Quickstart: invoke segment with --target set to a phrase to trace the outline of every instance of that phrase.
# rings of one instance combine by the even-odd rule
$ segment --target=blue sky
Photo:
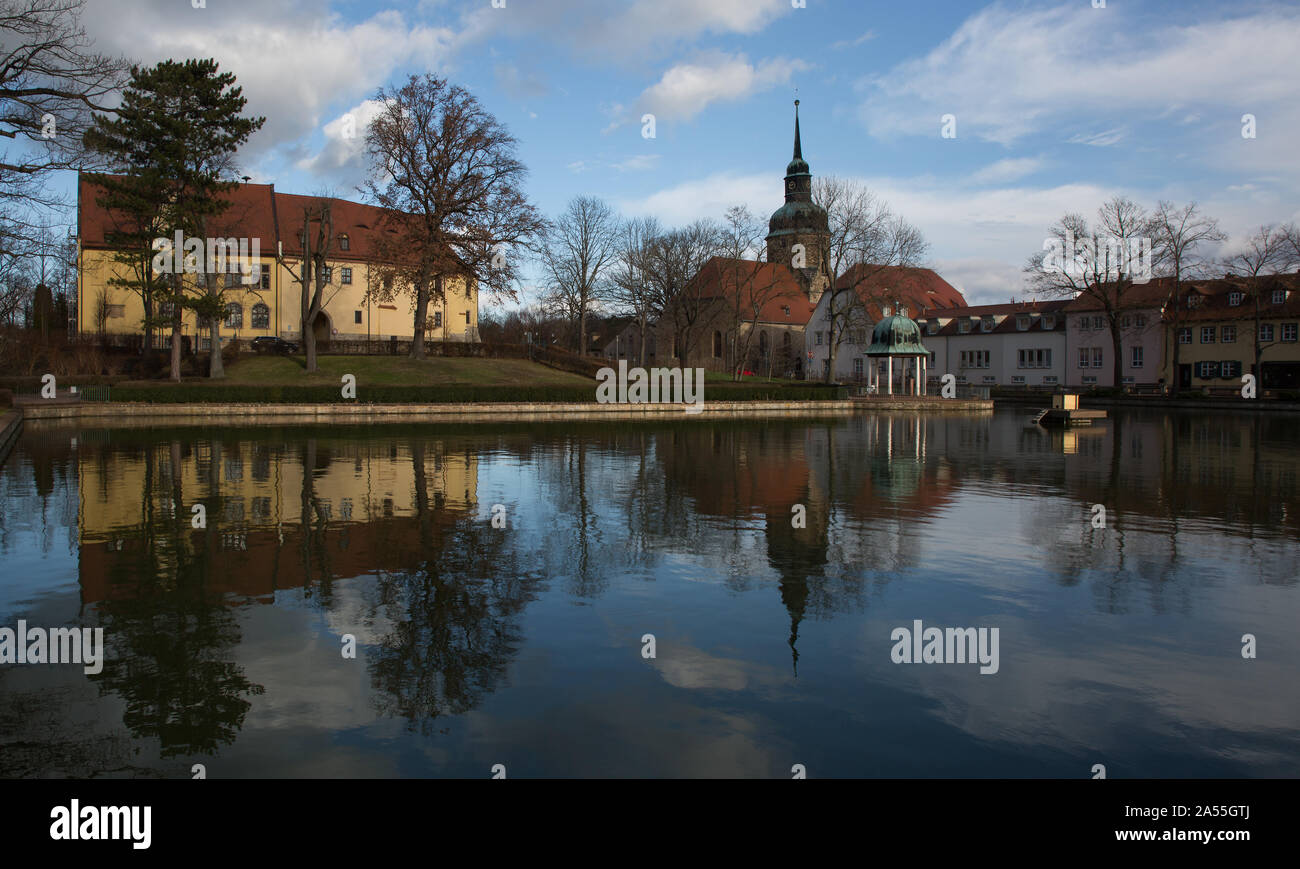
[[[1295,3],[1106,0],[1011,2],[812,0],[795,9],[790,0],[506,0],[504,9],[487,0],[206,0],[202,10],[183,0],[90,0],[84,25],[99,47],[148,64],[167,57],[212,56],[239,77],[254,112],[270,118],[241,156],[245,173],[282,191],[355,197],[365,170],[360,138],[341,137],[345,114],[365,122],[377,87],[431,70],[469,88],[519,138],[531,197],[550,216],[575,194],[601,195],[626,215],[654,214],[671,225],[720,214],[739,202],[766,216],[782,202],[781,175],[790,156],[794,89],[800,98],[804,151],[814,174],[860,178],[921,229],[932,243],[930,264],[977,304],[1023,295],[1021,268],[1064,211],[1091,213],[1109,196],[1121,192],[1153,207],[1159,199],[1198,200],[1232,236],[1229,247],[1261,223],[1300,219],[1300,62],[1300,7]],[[956,138],[941,138],[941,115],[956,115]],[[643,138],[640,117],[656,115],[656,138]],[[1242,138],[1242,115],[1256,117],[1256,138]]]

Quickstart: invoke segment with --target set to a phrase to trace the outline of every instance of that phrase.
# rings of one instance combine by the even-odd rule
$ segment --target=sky
[[[552,217],[575,195],[601,196],[626,216],[655,215],[671,226],[721,214],[738,203],[766,217],[782,203],[782,177],[792,149],[794,98],[799,97],[803,150],[813,173],[861,180],[922,231],[931,244],[927,264],[979,305],[1027,296],[1022,269],[1063,213],[1093,215],[1106,198],[1122,193],[1151,208],[1160,200],[1196,201],[1230,233],[1229,249],[1262,224],[1300,219],[1300,3],[1183,0],[1063,0],[983,3],[949,0],[680,0],[89,0],[83,23],[98,48],[148,65],[167,58],[212,57],[237,76],[253,113],[269,119],[239,154],[243,173],[280,191],[360,199],[366,166],[361,135],[345,137],[348,115],[360,129],[373,114],[376,89],[429,71],[468,88],[519,140],[519,156],[528,167],[527,194]],[[646,113],[655,115],[654,138],[643,135]],[[955,136],[944,137],[944,115],[955,117]],[[1242,136],[1247,114],[1254,116],[1254,137]]]

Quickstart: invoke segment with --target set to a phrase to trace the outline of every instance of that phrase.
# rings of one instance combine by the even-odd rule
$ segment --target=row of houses
[[[853,314],[832,329],[830,306],[838,294],[824,291],[811,305],[792,282],[788,292],[776,294],[756,319],[736,323],[731,305],[719,303],[684,359],[677,348],[668,353],[672,326],[657,327],[647,336],[648,361],[729,370],[737,364],[733,349],[745,329],[757,330],[745,369],[766,368],[779,375],[824,379],[834,351],[834,380],[859,384],[872,380],[867,351],[874,323],[896,314],[915,319],[929,355],[927,366],[931,383],[950,372],[961,385],[1038,388],[1111,387],[1117,363],[1123,386],[1156,389],[1177,384],[1180,389],[1240,388],[1242,374],[1255,372],[1262,388],[1300,389],[1300,273],[1264,276],[1252,280],[1234,277],[1183,282],[1175,310],[1172,280],[1163,277],[1127,288],[1112,307],[1120,336],[1118,359],[1112,336],[1110,316],[1095,296],[969,306],[961,293],[929,268],[876,268],[868,279],[851,272],[836,283],[840,295],[854,293]],[[638,359],[640,344],[635,326],[629,326],[606,343],[602,351],[609,358]]]

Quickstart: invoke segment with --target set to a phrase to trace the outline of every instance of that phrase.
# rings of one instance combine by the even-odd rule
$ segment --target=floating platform
[[[1071,408],[1049,408],[1037,411],[1031,422],[1044,426],[1084,426],[1091,425],[1094,420],[1107,418],[1107,411],[1102,410]]]

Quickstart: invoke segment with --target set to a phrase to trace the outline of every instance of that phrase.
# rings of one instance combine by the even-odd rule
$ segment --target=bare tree
[[[927,255],[929,246],[920,230],[893,211],[888,204],[859,182],[828,176],[813,181],[813,198],[827,213],[830,236],[826,256],[830,282],[827,306],[828,332],[828,362],[825,378],[828,383],[833,381],[838,348],[858,331],[871,323],[870,305],[892,303],[884,291],[875,289],[878,276],[890,267],[917,267]]]
[[[712,221],[698,220],[687,226],[667,232],[657,239],[652,248],[650,273],[653,290],[653,307],[661,312],[661,322],[670,333],[675,356],[680,360],[688,360],[696,339],[697,326],[712,314],[711,308],[717,301],[708,291],[707,282],[696,279],[702,268],[720,250],[719,229]]]
[[[1171,278],[1171,314],[1170,331],[1176,338],[1171,343],[1173,381],[1169,386],[1170,394],[1177,395],[1181,343],[1177,340],[1181,315],[1181,286],[1184,279],[1204,271],[1210,261],[1202,253],[1202,247],[1208,243],[1220,243],[1228,237],[1219,228],[1217,221],[1202,214],[1195,202],[1180,207],[1162,200],[1153,216],[1154,237],[1153,244],[1157,270]]]
[[[0,0],[0,136],[20,146],[0,152],[0,257],[20,255],[32,220],[24,216],[31,205],[58,207],[63,203],[45,182],[49,171],[83,166],[82,136],[94,111],[108,111],[108,104],[125,77],[126,63],[122,59],[96,54],[79,20],[86,0]]]
[[[1095,233],[1084,217],[1078,214],[1066,214],[1059,223],[1050,228],[1046,249],[1033,254],[1024,270],[1029,284],[1040,295],[1070,298],[1084,298],[1096,304],[1103,311],[1111,339],[1114,364],[1113,386],[1118,389],[1122,384],[1122,357],[1123,315],[1146,302],[1143,295],[1133,288],[1151,278],[1140,256],[1143,244],[1148,244],[1157,231],[1155,222],[1141,206],[1126,197],[1115,196],[1099,208]]]
[[[730,362],[733,381],[740,381],[753,353],[753,342],[758,334],[763,313],[782,291],[773,270],[764,267],[765,250],[763,243],[766,227],[745,206],[733,206],[726,212],[718,234],[719,257],[716,278],[729,314],[728,332],[733,332],[733,356]],[[772,350],[769,346],[766,361],[770,376]]]
[[[612,268],[610,282],[610,300],[617,306],[630,314],[638,332],[638,364],[643,367],[646,363],[647,334],[651,321],[659,314],[651,272],[655,247],[662,230],[657,220],[648,217],[627,220],[621,228],[617,258]]]
[[[331,267],[328,262],[334,237],[331,202],[330,197],[322,197],[315,202],[304,206],[298,239],[302,248],[297,271],[287,263],[281,254],[277,254],[277,260],[300,286],[300,330],[308,373],[317,371],[317,353],[315,325],[323,309],[329,301],[325,294]]]
[[[1264,309],[1264,277],[1276,274],[1287,266],[1290,253],[1289,239],[1286,228],[1273,225],[1263,225],[1249,236],[1241,249],[1223,258],[1222,263],[1226,268],[1243,277],[1253,301],[1254,313],[1254,332],[1253,345],[1254,361],[1253,372],[1257,378],[1262,378],[1262,353],[1277,341],[1263,342],[1261,338],[1261,325]]]
[[[413,295],[412,358],[422,358],[430,297],[444,274],[459,273],[467,281],[467,291],[486,288],[494,299],[515,299],[520,256],[508,253],[510,248],[529,248],[545,222],[521,190],[527,169],[515,156],[517,141],[466,89],[428,74],[412,78],[400,89],[381,88],[375,98],[385,107],[367,129],[366,142],[371,161],[370,194],[388,214],[380,234],[391,233],[389,249],[398,248]]]
[[[547,286],[546,297],[552,307],[563,311],[577,323],[578,353],[586,355],[586,327],[588,315],[594,305],[608,296],[608,271],[617,260],[619,221],[615,212],[602,199],[580,195],[570,201],[564,213],[547,228],[543,237],[540,259]]]

